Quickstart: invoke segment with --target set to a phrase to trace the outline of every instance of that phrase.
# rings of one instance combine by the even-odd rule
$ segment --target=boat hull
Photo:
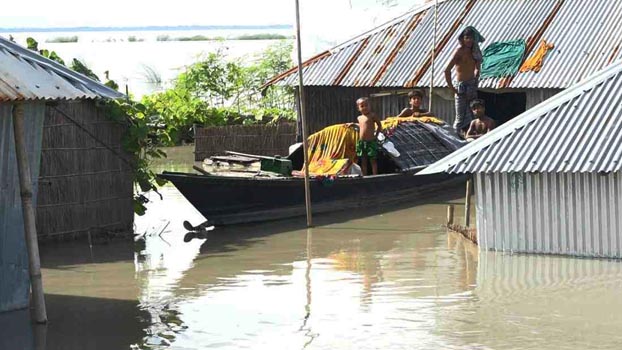
[[[214,225],[225,225],[275,220],[305,215],[304,180],[299,178],[253,178],[198,175],[185,173],[165,172],[159,176],[172,182],[176,187],[193,206]],[[397,203],[419,198],[436,191],[446,188],[449,184],[464,181],[463,177],[443,173],[429,175],[415,176],[411,173],[400,173],[365,177],[339,178],[334,181],[311,179],[310,183],[312,207],[314,214]]]

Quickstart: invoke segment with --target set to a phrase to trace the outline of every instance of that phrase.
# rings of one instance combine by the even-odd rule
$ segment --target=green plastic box
[[[263,171],[274,172],[286,176],[291,176],[293,168],[291,160],[282,158],[262,158],[260,168]]]

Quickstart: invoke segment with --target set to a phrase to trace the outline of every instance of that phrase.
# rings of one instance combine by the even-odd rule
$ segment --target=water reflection
[[[83,244],[43,247],[42,259],[50,322],[44,333],[31,329],[27,312],[0,316],[0,349],[11,349],[22,343],[24,349],[336,349],[345,348],[368,349],[486,349],[531,348],[543,349],[614,348],[622,339],[618,314],[622,311],[622,264],[616,261],[502,254],[478,251],[473,244],[438,227],[445,214],[445,203],[422,205],[381,214],[317,217],[318,227],[306,230],[298,220],[224,228],[188,238],[181,222],[186,219],[197,225],[203,219],[171,186],[163,189],[165,200],[151,202],[150,217],[136,218],[138,241],[93,246],[92,252]]]

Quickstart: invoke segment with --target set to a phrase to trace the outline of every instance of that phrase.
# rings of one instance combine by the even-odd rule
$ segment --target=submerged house
[[[351,121],[357,112],[354,101],[359,97],[371,95],[373,108],[383,117],[396,115],[408,104],[406,93],[413,88],[428,88],[433,80],[434,94],[432,108],[437,117],[453,123],[454,113],[453,94],[448,90],[444,75],[444,69],[458,45],[458,34],[467,26],[473,26],[486,38],[480,47],[484,51],[492,44],[506,43],[519,40],[524,45],[522,58],[519,62],[521,69],[526,59],[537,60],[539,51],[545,55],[542,63],[533,70],[519,71],[506,76],[483,78],[479,84],[480,97],[486,100],[488,114],[500,124],[514,117],[622,57],[622,2],[606,0],[440,0],[438,7],[438,21],[434,59],[431,51],[435,19],[433,1],[303,62],[305,105],[310,134],[327,125]],[[298,86],[297,66],[269,80],[266,86]],[[543,40],[551,46],[543,47]]]
[[[27,307],[29,291],[28,262],[24,233],[24,227],[13,130],[13,107],[18,104],[23,105],[23,116],[25,124],[26,141],[34,195],[33,199],[42,202],[48,201],[39,176],[50,172],[52,167],[56,169],[67,167],[64,157],[51,160],[42,159],[42,142],[58,142],[57,138],[62,134],[53,130],[45,131],[44,126],[48,122],[50,108],[72,110],[81,105],[93,104],[95,100],[106,98],[119,98],[124,96],[99,83],[93,81],[65,67],[0,37],[0,282],[0,312]],[[76,190],[69,184],[62,184],[56,191],[63,193]],[[37,217],[37,226],[45,232],[48,222]],[[71,159],[75,162],[81,162],[80,158],[83,154]],[[131,206],[131,177],[129,190]],[[80,177],[75,172],[71,177]],[[37,208],[37,214],[41,214],[41,209]],[[39,165],[48,163],[49,167]],[[60,149],[68,147],[55,146]]]
[[[622,258],[622,60],[612,65],[524,113],[424,170],[422,174],[443,171],[454,174],[472,174],[475,180],[478,242],[482,249],[516,252],[556,254],[593,257]]]

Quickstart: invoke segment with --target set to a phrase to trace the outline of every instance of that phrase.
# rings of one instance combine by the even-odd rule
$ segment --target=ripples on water
[[[421,206],[350,220],[349,216],[316,217],[320,226],[308,231],[299,226],[303,219],[268,224],[217,229],[206,235],[185,235],[181,220],[200,223],[202,217],[171,187],[164,187],[165,201],[153,201],[149,217],[137,218],[137,233],[146,233],[144,241],[96,246],[73,245],[44,247],[42,255],[50,324],[41,337],[40,327],[32,330],[22,312],[0,316],[0,326],[11,315],[12,332],[0,327],[0,349],[10,349],[13,343],[25,349],[434,349],[558,349],[617,348],[620,342],[622,269],[618,261],[481,253],[468,242],[439,228],[444,218],[446,203]]]

